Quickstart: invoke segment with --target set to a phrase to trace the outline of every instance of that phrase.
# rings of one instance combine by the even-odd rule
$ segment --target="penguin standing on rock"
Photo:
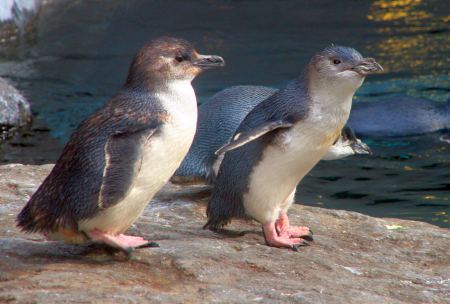
[[[186,40],[164,37],[151,42],[138,51],[131,64],[126,81],[121,90],[103,107],[84,120],[73,134],[51,172],[17,217],[17,224],[23,231],[44,233],[49,240],[61,240],[71,243],[83,243],[89,241],[106,244],[127,252],[153,244],[140,237],[123,234],[140,215],[153,196],[170,178],[185,156],[192,142],[196,128],[197,112],[196,96],[190,82],[203,70],[224,65],[224,61],[220,56],[199,55]]]
[[[226,153],[219,169],[214,188],[207,210],[208,220],[204,227],[213,230],[217,230],[229,223],[232,218],[252,218],[261,223],[266,243],[270,246],[291,248],[297,251],[299,246],[308,244],[304,239],[312,236],[309,228],[290,226],[287,211],[293,202],[296,186],[302,179],[327,152],[341,132],[349,116],[353,95],[362,84],[366,75],[383,70],[381,66],[372,58],[363,58],[355,49],[338,46],[331,46],[314,55],[305,70],[303,75],[256,106],[243,120],[230,143],[219,149],[216,154]]]

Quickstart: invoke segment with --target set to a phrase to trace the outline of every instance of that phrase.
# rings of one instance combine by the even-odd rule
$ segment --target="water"
[[[443,102],[450,98],[449,81],[448,1],[397,0],[393,1],[183,1],[68,1],[51,1],[41,9],[36,23],[37,34],[31,41],[0,61],[0,75],[14,81],[29,98],[36,118],[49,128],[53,147],[58,151],[62,148],[54,140],[64,143],[79,122],[116,92],[125,78],[128,65],[135,51],[149,39],[162,35],[170,35],[184,38],[194,42],[200,52],[221,55],[228,61],[225,69],[210,71],[196,80],[194,84],[200,103],[219,90],[236,84],[257,84],[279,87],[297,75],[313,53],[331,43],[356,47],[363,55],[376,58],[385,68],[386,74],[371,76],[357,94],[357,100],[370,102],[375,99],[394,94],[407,94]],[[298,201],[307,204],[358,211],[370,215],[424,220],[445,227],[450,227],[450,164],[450,145],[439,141],[440,133],[417,137],[379,140],[366,139],[375,152],[373,157],[354,157],[318,165],[299,188]],[[37,162],[54,161],[57,153],[50,153],[47,146]],[[17,150],[13,149],[2,155],[3,161],[19,159],[12,157]],[[33,146],[26,159],[30,154],[39,152]]]

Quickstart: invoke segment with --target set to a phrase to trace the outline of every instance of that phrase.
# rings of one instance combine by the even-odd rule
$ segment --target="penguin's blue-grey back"
[[[234,86],[223,90],[214,95],[205,102],[199,106],[198,113],[197,131],[192,145],[187,155],[175,174],[175,180],[185,181],[206,180],[210,181],[214,178],[213,165],[216,159],[214,152],[226,143],[233,135],[247,114],[259,103],[278,91],[273,88],[261,86],[248,86]]]
[[[430,100],[401,95],[387,98],[382,100],[370,102],[360,102],[353,105],[352,111],[348,123],[354,129],[356,134],[360,135],[378,137],[406,136],[422,134],[450,128],[450,100],[443,104],[438,103]]]

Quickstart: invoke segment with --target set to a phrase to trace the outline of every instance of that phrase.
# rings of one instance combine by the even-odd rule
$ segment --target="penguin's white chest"
[[[299,122],[291,128],[279,134],[273,144],[265,148],[261,159],[254,168],[249,178],[249,191],[243,196],[246,213],[262,223],[266,223],[275,220],[281,211],[287,211],[291,203],[290,198],[297,185],[302,179],[317,163],[325,154],[338,136],[349,115],[342,110],[342,113],[323,112]]]
[[[170,109],[167,123],[161,128],[161,132],[151,139],[144,149],[142,164],[141,169],[136,179],[133,191],[142,194],[142,198],[135,201],[141,201],[144,206],[148,203],[150,198],[168,181],[178,167],[190,148],[195,134],[197,117],[197,110],[195,101],[193,101],[194,107],[188,107],[181,103],[176,107],[166,107],[166,109]]]
[[[150,140],[144,148],[144,156],[141,169],[135,183],[135,188],[143,190],[149,195],[152,196],[166,183],[176,170],[187,153],[192,143],[196,128],[197,118],[197,107],[195,95],[193,90],[189,83],[189,87],[179,84],[176,90],[172,90],[173,93],[169,96],[160,96],[164,102],[163,105],[168,114],[167,121],[161,129],[160,133]]]
[[[197,116],[197,106],[195,94],[190,83],[185,84],[181,83],[168,93],[158,95],[167,114],[164,118],[165,122],[158,132],[152,135],[143,148],[143,156],[140,169],[128,194],[122,201],[114,206],[103,211],[99,215],[83,225],[82,229],[88,231],[96,228],[114,234],[121,233],[128,229],[141,214],[151,199],[167,182],[176,170],[187,153],[193,140],[196,128]]]

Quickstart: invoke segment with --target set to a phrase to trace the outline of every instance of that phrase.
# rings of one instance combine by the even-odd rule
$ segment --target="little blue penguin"
[[[413,97],[405,95],[391,96],[381,100],[376,100],[368,102],[361,102],[355,103],[348,122],[358,135],[369,137],[389,137],[410,136],[450,129],[450,100],[441,103],[422,98]]]
[[[62,240],[69,243],[95,242],[105,244],[127,252],[152,244],[141,237],[123,234],[140,215],[153,196],[170,178],[186,154],[192,142],[196,128],[197,112],[196,96],[190,82],[203,70],[224,65],[224,61],[220,56],[198,54],[190,43],[184,40],[168,37],[162,37],[152,41],[139,50],[131,63],[125,83],[119,92],[110,99],[106,104],[83,121],[72,135],[53,169],[17,217],[17,224],[24,232],[39,232],[51,240]]]
[[[256,106],[243,120],[230,143],[219,149],[216,154],[226,153],[219,169],[212,195],[207,208],[208,220],[204,227],[213,230],[218,230],[230,222],[231,218],[252,218],[261,223],[266,243],[270,246],[291,248],[297,251],[299,246],[307,244],[305,238],[311,238],[310,228],[291,226],[286,213],[293,202],[296,186],[327,152],[341,132],[349,116],[353,97],[357,89],[361,86],[366,75],[383,70],[373,58],[363,58],[360,53],[351,48],[339,46],[330,46],[314,55],[301,76]]]
[[[213,183],[222,159],[223,154],[218,157],[214,152],[229,141],[247,114],[257,105],[279,90],[270,87],[249,85],[240,85],[227,88],[215,94],[199,106],[198,111],[198,115],[197,130],[193,142],[189,151],[182,163],[175,173],[171,180],[176,183],[187,183],[202,182]],[[324,157],[323,160],[334,160],[357,154],[371,154],[371,150],[366,144],[356,137],[350,127],[346,126],[342,131],[342,133]]]

